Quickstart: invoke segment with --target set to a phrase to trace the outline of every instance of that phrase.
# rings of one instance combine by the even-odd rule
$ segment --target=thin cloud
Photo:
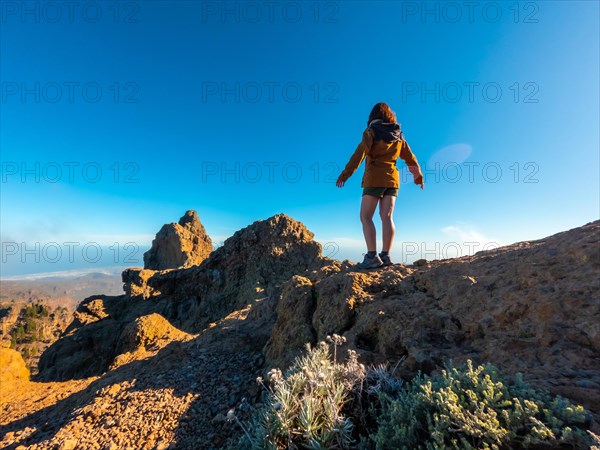
[[[487,242],[492,240],[480,232],[475,229],[471,228],[450,225],[442,228],[441,231],[447,236],[452,238],[456,238],[464,242]]]
[[[469,158],[472,152],[472,147],[468,144],[462,143],[458,143],[443,148],[439,150],[431,156],[427,163],[427,168],[434,168],[437,163],[442,167],[448,164],[460,164]]]
[[[486,235],[475,227],[467,224],[462,224],[458,225],[450,225],[443,227],[440,231],[450,240],[445,244],[456,243],[461,250],[461,254],[455,256],[464,256],[468,254],[472,254],[485,249],[492,249],[503,245],[500,240]]]

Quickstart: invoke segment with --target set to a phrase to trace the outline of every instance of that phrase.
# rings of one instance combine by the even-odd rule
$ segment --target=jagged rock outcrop
[[[180,268],[185,268],[198,265],[213,251],[212,243],[197,215],[196,211],[190,210],[176,223],[165,224],[156,235],[151,248],[144,255],[144,269],[161,270]]]
[[[157,271],[137,268],[127,268],[122,273],[122,280],[124,284],[124,290],[127,297],[145,299],[149,298],[157,293],[148,285],[148,281]]]
[[[469,358],[479,362],[491,362],[507,373],[523,372],[528,381],[579,402],[599,414],[600,400],[600,220],[585,226],[533,242],[523,242],[467,257],[430,262],[415,266],[397,265],[367,272],[358,272],[347,264],[335,262],[304,277],[296,276],[284,284],[277,306],[277,320],[264,351],[269,365],[286,366],[302,348],[304,339],[314,343],[333,333],[343,335],[348,340],[343,347],[357,350],[365,363],[387,362],[393,365],[401,361],[397,371],[408,380],[419,370],[429,372],[451,359],[459,363]]]
[[[128,269],[123,274],[125,296],[93,296],[83,301],[78,308],[73,322],[63,336],[41,356],[39,367],[41,380],[62,380],[85,377],[101,373],[109,368],[117,356],[124,352],[121,337],[124,331],[140,317],[158,313],[182,332],[193,334],[201,331],[211,323],[220,320],[232,312],[275,298],[283,282],[295,274],[305,274],[331,262],[321,256],[321,245],[313,239],[314,235],[301,223],[283,214],[278,214],[266,220],[260,220],[237,232],[198,266],[170,271],[155,271],[143,269]],[[267,321],[274,321],[273,309],[263,308]]]
[[[329,263],[330,259],[321,257],[322,246],[313,239],[314,235],[301,223],[283,214],[278,214],[266,220],[260,220],[237,232],[225,241],[201,266],[185,270],[158,272],[148,280],[147,285],[155,292],[160,292],[153,300],[165,299],[164,315],[183,330],[194,332],[200,331],[208,324],[226,316],[231,312],[272,297],[280,290],[281,284],[295,274],[304,274]]]

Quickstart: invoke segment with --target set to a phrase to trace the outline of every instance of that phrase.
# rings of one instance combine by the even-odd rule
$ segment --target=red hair
[[[367,124],[371,123],[373,120],[380,119],[385,123],[397,123],[396,117],[394,113],[386,103],[380,102],[373,107],[369,116],[368,122]]]

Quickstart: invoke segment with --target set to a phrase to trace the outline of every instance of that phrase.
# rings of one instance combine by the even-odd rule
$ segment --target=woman
[[[368,252],[358,267],[362,269],[370,269],[392,264],[389,256],[395,231],[393,219],[393,209],[400,185],[396,161],[399,157],[404,160],[413,176],[414,183],[424,188],[423,176],[416,158],[404,138],[394,113],[386,103],[378,103],[373,107],[367,122],[367,128],[363,133],[362,140],[337,180],[336,186],[343,187],[348,178],[354,173],[366,156],[366,166],[361,185],[363,189],[360,216]],[[383,246],[381,253],[377,254],[376,247],[376,230],[372,219],[378,203],[380,216],[382,221]]]

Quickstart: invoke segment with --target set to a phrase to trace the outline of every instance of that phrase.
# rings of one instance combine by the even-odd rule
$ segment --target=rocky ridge
[[[600,400],[600,220],[538,241],[523,242],[461,258],[429,262],[416,266],[398,264],[367,272],[356,271],[351,263],[322,258],[320,246],[303,224],[281,214],[239,230],[199,265],[175,270],[129,269],[123,273],[124,296],[92,296],[81,303],[66,334],[43,354],[38,382],[28,382],[27,394],[16,388],[4,396],[0,421],[0,444],[12,449],[24,444],[32,448],[221,448],[239,437],[240,429],[224,419],[231,407],[243,421],[263,399],[254,379],[272,366],[285,367],[307,342],[314,343],[335,332],[347,338],[344,347],[357,350],[363,363],[385,362],[396,365],[401,376],[409,379],[419,370],[430,373],[449,359],[491,362],[507,373],[523,372],[526,380],[587,406],[598,419]]]
[[[303,273],[328,263],[327,259],[320,257],[321,245],[313,240],[314,235],[302,224],[280,213],[266,220],[257,222],[237,232],[198,266],[177,270],[154,271],[136,268],[128,269],[123,273],[125,296],[92,296],[83,301],[76,310],[73,321],[60,341],[48,349],[42,356],[39,364],[40,380],[59,381],[97,375],[108,369],[121,351],[127,327],[141,317],[153,314],[159,314],[183,332],[194,334],[233,312],[276,297],[282,283],[295,274]]]

